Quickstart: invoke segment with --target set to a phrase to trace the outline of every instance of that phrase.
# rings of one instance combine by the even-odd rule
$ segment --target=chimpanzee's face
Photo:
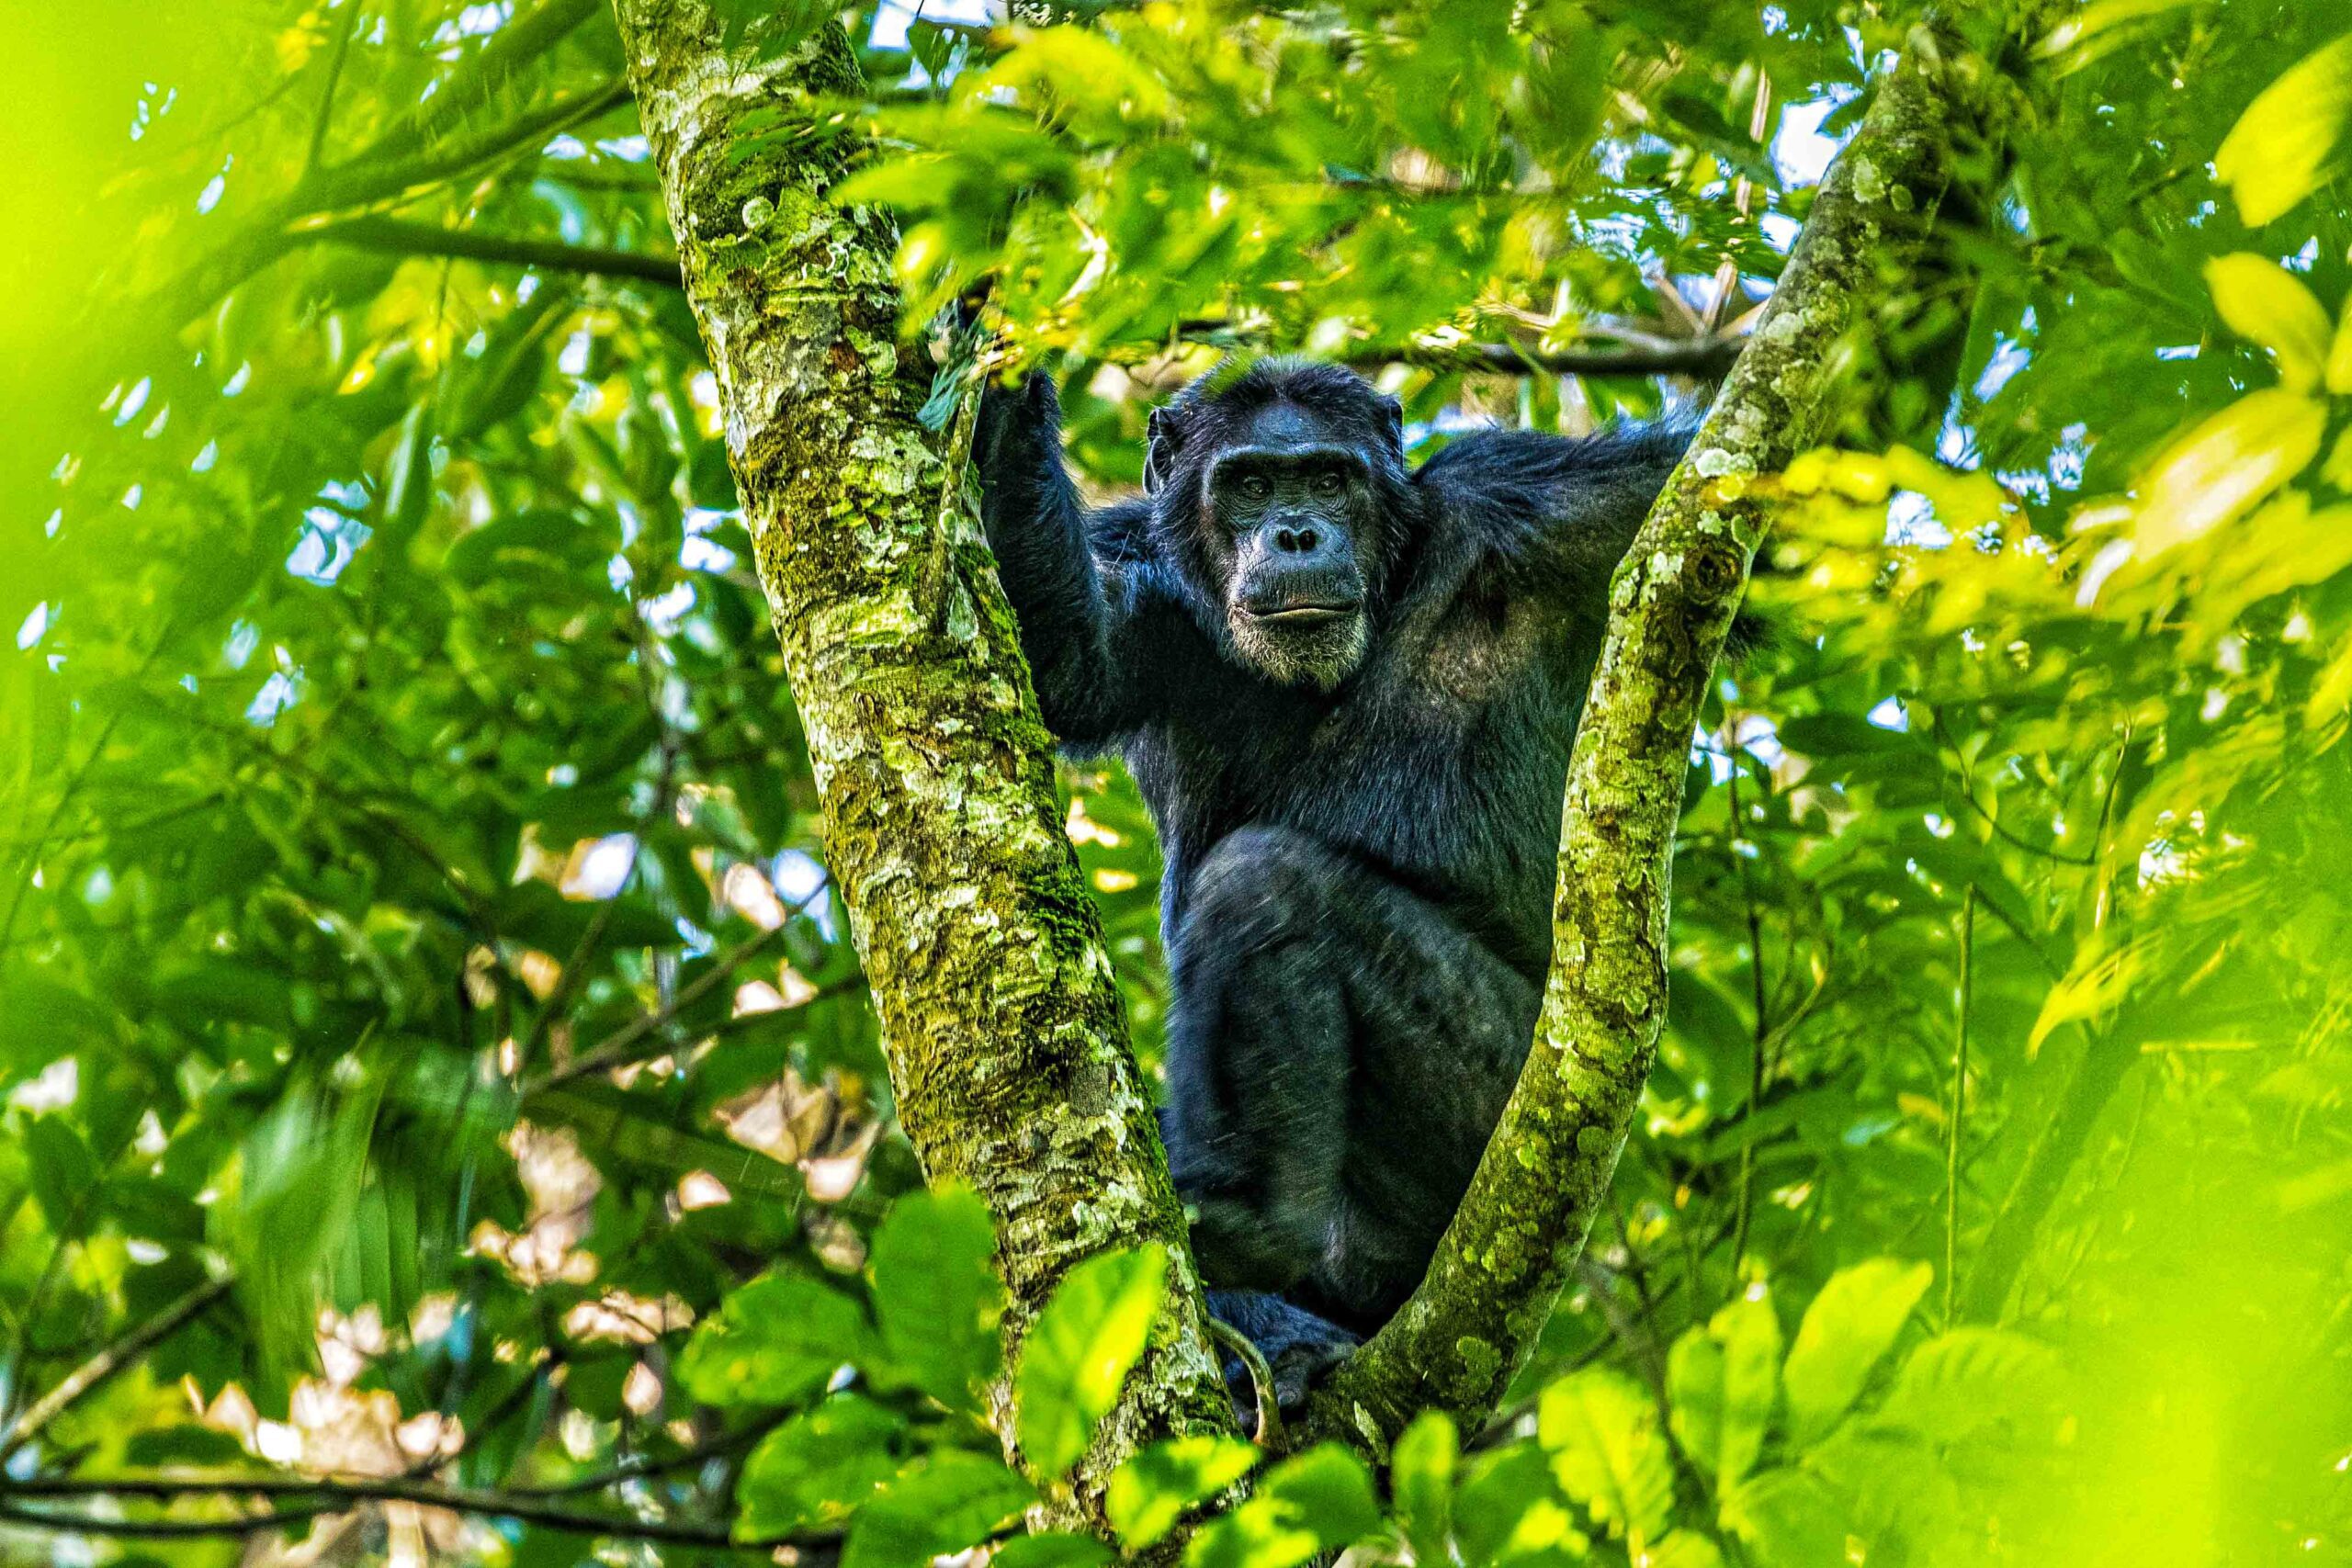
[[[1336,423],[1278,400],[1256,411],[1204,457],[1202,504],[1205,558],[1221,579],[1225,611],[1233,648],[1244,660],[1273,682],[1331,691],[1359,667],[1371,644],[1368,606],[1376,549],[1374,473],[1362,437],[1350,441]]]

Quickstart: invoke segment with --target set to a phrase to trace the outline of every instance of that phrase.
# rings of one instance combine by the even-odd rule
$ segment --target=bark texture
[[[1534,1048],[1466,1197],[1415,1297],[1317,1396],[1306,1435],[1345,1438],[1380,1455],[1417,1411],[1435,1407],[1474,1425],[1491,1411],[1525,1361],[1603,1202],[1655,1055],[1667,1002],[1668,877],[1681,792],[1699,710],[1770,513],[1773,476],[1827,431],[1843,347],[1871,305],[1905,281],[1921,232],[1947,182],[1971,66],[1924,28],[1881,85],[1865,122],[1826,178],[1774,296],[1692,446],[1632,546],[1612,586],[1611,626],[1586,707],[1567,784],[1555,916],[1555,954]]]
[[[1092,904],[1057,812],[1047,740],[956,440],[931,436],[917,421],[933,370],[899,347],[894,228],[883,214],[834,205],[826,192],[861,148],[815,97],[859,90],[855,60],[836,24],[792,42],[761,21],[733,40],[701,0],[616,0],[629,76],[662,176],[686,289],[718,380],[729,450],[825,807],[827,859],[844,897],[878,1010],[900,1118],[932,1179],[967,1182],[990,1207],[1011,1298],[1010,1348],[1070,1263],[1107,1247],[1158,1241],[1173,1258],[1167,1331],[1138,1369],[1055,1517],[1100,1529],[1102,1482],[1140,1442],[1173,1432],[1231,1428],[1195,1275]]]

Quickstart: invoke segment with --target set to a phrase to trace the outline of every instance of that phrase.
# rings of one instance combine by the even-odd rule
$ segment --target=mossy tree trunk
[[[1921,28],[1900,64],[1881,83],[1867,118],[1826,179],[1773,298],[1688,454],[1634,542],[1612,586],[1611,626],[1578,733],[1566,793],[1554,921],[1555,953],[1534,1047],[1465,1200],[1408,1305],[1317,1395],[1304,1435],[1344,1438],[1381,1454],[1417,1412],[1435,1407],[1475,1426],[1491,1413],[1529,1355],[1605,1198],[1655,1055],[1667,1004],[1668,883],[1674,837],[1697,716],[1771,512],[1772,477],[1828,431],[1845,344],[1877,303],[1905,287],[1926,222],[1947,186],[1976,62],[1953,56],[1949,36]]]
[[[629,75],[660,171],[688,292],[718,384],[725,437],[824,804],[826,849],[872,986],[901,1120],[932,1180],[967,1182],[990,1207],[1011,1296],[1010,1348],[1057,1279],[1079,1258],[1112,1247],[1158,1241],[1173,1255],[1167,1332],[1148,1355],[1056,1515],[1099,1529],[1101,1482],[1142,1440],[1230,1425],[1182,1226],[1091,902],[1057,812],[1046,735],[978,516],[962,452],[919,423],[933,367],[900,344],[893,226],[884,215],[831,204],[826,191],[861,149],[812,99],[859,90],[854,55],[832,21],[797,41],[759,19],[734,39],[701,0],[616,0]]]

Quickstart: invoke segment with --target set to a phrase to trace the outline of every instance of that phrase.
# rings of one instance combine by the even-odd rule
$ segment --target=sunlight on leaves
[[[2309,467],[2319,452],[2329,422],[2326,405],[2290,391],[2278,389],[2253,392],[2192,431],[2156,460],[2143,480],[2134,535],[2143,560],[2207,534],[2239,518]]]
[[[2278,364],[2283,387],[2290,392],[2307,393],[2317,388],[2330,357],[2333,332],[2325,310],[2301,280],[2266,257],[2237,252],[2208,263],[2205,276],[2218,312],[2233,332],[2269,351]]]
[[[2339,162],[2347,122],[2352,122],[2352,33],[2309,56],[2277,80],[2251,104],[2214,155],[2215,174],[2235,192],[2240,218],[2252,227],[2278,220],[2320,186]]]

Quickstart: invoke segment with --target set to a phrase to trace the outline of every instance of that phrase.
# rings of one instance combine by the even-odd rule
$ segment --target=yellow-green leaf
[[[2141,961],[2137,951],[2128,947],[2114,952],[2089,946],[2077,954],[2072,970],[2048,991],[2027,1043],[2028,1058],[2034,1058],[2050,1035],[2065,1025],[2091,1019],[2117,1005],[2128,993],[2140,974]]]
[[[2048,1348],[2020,1335],[1982,1327],[1960,1327],[1922,1345],[1907,1358],[1886,1401],[1873,1419],[1878,1426],[1906,1428],[1940,1444],[1958,1441],[2001,1419],[2014,1417],[2024,1421],[2051,1415],[2047,1403],[2059,1373],[2058,1359]]]
[[[1251,1501],[1215,1520],[1193,1539],[1184,1554],[1185,1568],[1294,1568],[1325,1552],[1351,1544],[1381,1530],[1381,1509],[1368,1472],[1358,1456],[1338,1445],[1327,1442],[1289,1460],[1266,1475]]]
[[[2347,429],[2337,439],[2321,470],[2323,480],[2338,492],[2352,493],[2352,429]]]
[[[2190,0],[2098,0],[2054,28],[2037,48],[2038,54],[2046,59],[2075,53],[2071,65],[2079,65],[2113,44],[2113,39],[2102,39],[2101,35],[2112,35],[2122,24],[2143,20],[2188,5]]]
[[[2325,387],[2330,393],[2337,396],[2352,395],[2352,295],[2347,293],[2335,330],[2325,370]]]
[[[1105,1512],[1125,1546],[1134,1551],[1152,1545],[1166,1536],[1186,1511],[1247,1474],[1260,1457],[1255,1447],[1239,1439],[1198,1433],[1169,1439],[1148,1446],[1129,1459],[1111,1478],[1105,1496]]]
[[[2352,119],[2352,34],[2346,34],[2288,71],[2251,104],[2214,156],[2214,167],[2221,180],[2233,189],[2243,221],[2258,227],[2282,216],[2314,191],[2330,175],[2341,152],[2346,122]]]
[[[1668,1451],[1651,1399],[1622,1374],[1598,1369],[1575,1374],[1545,1389],[1539,1406],[1538,1439],[1553,1455],[1554,1472],[1564,1492],[1589,1510],[1596,1524],[1637,1542],[1656,1540],[1666,1528],[1673,1503],[1673,1479]]]
[[[1857,1398],[1873,1368],[1893,1344],[1934,1275],[1926,1263],[1906,1264],[1894,1258],[1876,1258],[1837,1272],[1824,1286],[1805,1315],[1782,1372],[1793,1440],[1803,1445],[1827,1432]]]
[[[2352,566],[2352,505],[2315,508],[2305,491],[2289,491],[2267,506],[2232,535],[2228,545],[2217,545],[2202,589],[2192,603],[2191,626],[2206,637],[2221,635],[2250,606],[2273,595],[2326,581]]]
[[[1668,1535],[1654,1550],[1636,1561],[1638,1568],[1722,1568],[1723,1556],[1713,1540],[1690,1529],[1678,1529]]]
[[[2270,259],[2249,253],[2236,253],[2210,261],[2204,273],[2218,311],[2233,333],[2267,350],[2277,361],[2283,385],[2291,392],[2308,392],[2318,385],[2330,359],[2333,332],[2324,308],[2301,280]]]
[[[2314,684],[2305,705],[2304,721],[2315,728],[2339,721],[2352,705],[2352,646],[2346,646],[2330,663]]]
[[[1687,1453],[1721,1492],[1726,1491],[1751,1470],[1760,1453],[1777,1399],[1781,1336],[1776,1314],[1768,1301],[1740,1299],[1718,1311],[1707,1325],[1688,1330],[1671,1349],[1668,1378],[1674,1428]]]
[[[1451,1420],[1442,1411],[1423,1411],[1398,1438],[1392,1454],[1391,1494],[1397,1520],[1419,1562],[1439,1564],[1446,1562],[1446,1541],[1451,1532],[1454,1472],[1459,1454],[1458,1433]]]
[[[2327,406],[2313,399],[2279,389],[2250,394],[2199,426],[2159,458],[2143,481],[2137,529],[2138,551],[2143,559],[2198,537],[2241,516],[2302,471],[2317,455],[2327,427]]]
[[[1017,1434],[1022,1453],[1043,1475],[1060,1475],[1081,1456],[1100,1419],[1113,1406],[1124,1379],[1141,1354],[1159,1308],[1167,1265],[1166,1252],[1156,1246],[1099,1256],[1079,1265],[1063,1280],[1023,1340],[1016,1384]]]

